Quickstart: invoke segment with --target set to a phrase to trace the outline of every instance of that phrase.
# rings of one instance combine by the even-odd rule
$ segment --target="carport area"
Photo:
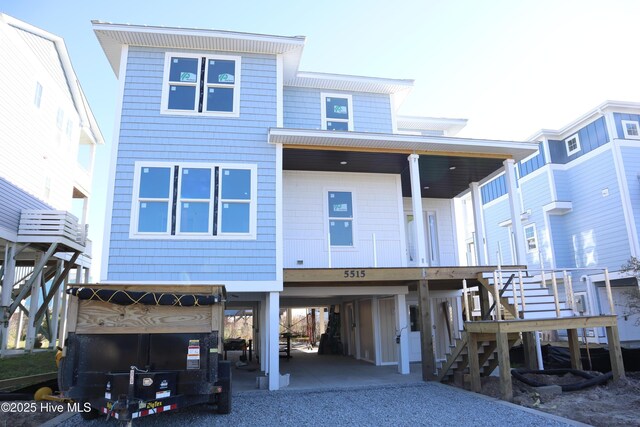
[[[290,382],[286,389],[305,390],[312,390],[335,389],[366,386],[375,387],[392,385],[416,383],[422,381],[421,367],[420,363],[411,363],[409,375],[399,375],[396,365],[379,366],[344,355],[317,355],[317,348],[311,351],[302,346],[293,346],[290,359],[280,358],[280,375],[289,374]],[[238,359],[240,352],[229,353],[229,358],[233,363],[232,373],[234,391],[242,391],[259,390],[256,386],[256,378],[259,374],[259,365],[254,361],[243,367],[236,367],[235,363]]]

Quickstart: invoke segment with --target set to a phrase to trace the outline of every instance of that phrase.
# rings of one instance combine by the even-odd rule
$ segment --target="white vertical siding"
[[[400,197],[397,182],[400,178],[396,175],[382,174],[284,171],[283,177],[284,195],[283,205],[284,217],[284,268],[316,268],[328,266],[327,240],[328,236],[327,191],[349,191],[353,192],[354,218],[354,248],[332,248],[332,267],[374,267],[372,234],[376,234],[378,267],[398,267],[403,265],[405,250],[402,244],[402,237],[401,214],[398,201]],[[304,263],[298,264],[298,259]]]

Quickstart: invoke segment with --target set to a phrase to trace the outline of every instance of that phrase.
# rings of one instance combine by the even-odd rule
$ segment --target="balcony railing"
[[[19,240],[27,242],[49,242],[53,239],[64,238],[83,247],[86,246],[88,226],[80,224],[77,218],[67,211],[45,210],[22,210],[20,220],[18,232]]]

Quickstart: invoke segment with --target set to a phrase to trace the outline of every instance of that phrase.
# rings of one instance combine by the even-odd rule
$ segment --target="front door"
[[[425,243],[427,254],[428,266],[439,266],[439,253],[438,234],[436,212],[424,211],[423,216],[424,222],[420,231],[425,237]],[[405,224],[407,248],[406,249],[408,266],[414,266],[418,265],[417,257],[416,232],[414,217],[412,213],[405,213]]]
[[[421,348],[420,325],[420,320],[419,307],[416,301],[408,302],[408,328],[409,350],[409,362],[421,361]]]

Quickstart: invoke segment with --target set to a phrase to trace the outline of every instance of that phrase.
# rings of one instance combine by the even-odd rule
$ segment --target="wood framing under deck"
[[[481,335],[490,334],[494,335],[497,342],[498,364],[499,368],[501,396],[503,400],[511,401],[513,397],[510,366],[508,334],[513,333],[554,330],[567,330],[569,341],[569,346],[572,369],[581,369],[580,353],[577,329],[600,327],[606,328],[609,345],[609,351],[614,381],[625,377],[617,324],[617,316],[609,316],[583,316],[560,318],[538,319],[520,319],[496,321],[485,321],[465,322],[465,328],[469,336],[469,352],[471,383],[472,392],[480,392],[480,374],[476,342],[481,341]]]

